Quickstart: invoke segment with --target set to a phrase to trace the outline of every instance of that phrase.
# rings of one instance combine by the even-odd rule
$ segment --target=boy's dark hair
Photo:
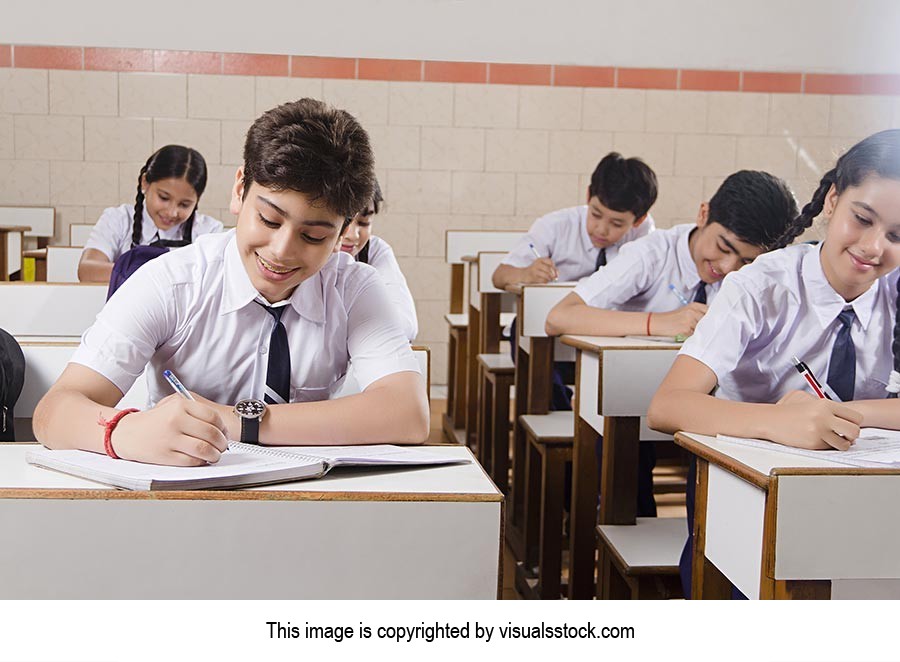
[[[786,228],[797,215],[798,210],[794,195],[783,180],[763,171],[741,170],[727,177],[709,201],[709,222],[718,223],[735,234],[740,240],[767,250],[776,247]]]
[[[658,188],[656,176],[652,169],[639,158],[625,158],[617,152],[610,152],[599,162],[592,175],[589,190],[590,197],[596,196],[604,206],[615,211],[633,213],[636,219],[645,215],[656,201]]]
[[[141,244],[143,230],[142,211],[144,201],[143,180],[146,179],[147,184],[168,178],[184,179],[193,187],[198,199],[203,195],[207,181],[207,167],[204,158],[197,150],[180,145],[166,145],[151,155],[141,169],[138,177],[137,192],[135,203],[132,242],[132,248]],[[191,243],[193,223],[196,213],[197,204],[182,227],[182,242]]]
[[[372,216],[378,214],[380,210],[381,204],[384,200],[383,194],[376,178],[374,184],[374,188],[372,200],[372,211],[370,214],[367,206],[360,214],[364,217]],[[371,240],[369,240],[357,255],[356,260],[362,263],[369,264],[369,251]]]
[[[279,190],[294,190],[310,197],[311,202],[319,201],[321,205],[345,218],[344,229],[351,219],[371,201],[374,188],[374,158],[367,133],[352,115],[315,99],[306,98],[283,104],[264,113],[249,127],[244,148],[244,196],[252,183]]]

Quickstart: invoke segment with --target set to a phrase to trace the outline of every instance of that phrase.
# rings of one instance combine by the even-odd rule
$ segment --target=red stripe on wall
[[[26,68],[38,68],[72,70],[79,70],[83,68],[83,49],[78,47],[13,46],[13,53],[15,67]]]
[[[289,76],[289,56],[283,55],[249,54],[237,53],[222,53],[222,73],[226,74],[239,75],[284,76]]]
[[[424,66],[424,80],[434,82],[475,83],[487,83],[487,64],[482,62],[425,61]]]
[[[553,85],[560,86],[593,87],[613,87],[615,83],[615,69],[611,67],[600,67],[565,65],[555,65]]]
[[[677,89],[678,70],[635,68],[618,68],[617,87],[622,88],[655,89]]]
[[[682,70],[681,75],[679,89],[709,91],[738,91],[740,87],[740,72],[732,71],[704,70]]]
[[[291,56],[291,75],[295,77],[330,78],[344,79],[356,77],[356,60],[352,58],[339,58],[304,56]]]
[[[133,71],[153,72],[154,61],[153,50],[104,48],[89,48],[84,48],[84,68],[87,70],[120,71],[126,72]]]

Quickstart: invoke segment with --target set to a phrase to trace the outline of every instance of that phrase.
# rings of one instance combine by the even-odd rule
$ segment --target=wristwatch
[[[253,399],[244,399],[237,402],[234,406],[233,412],[241,419],[241,430],[240,441],[246,443],[255,444],[259,444],[259,426],[262,419],[267,411],[267,404],[261,400]]]

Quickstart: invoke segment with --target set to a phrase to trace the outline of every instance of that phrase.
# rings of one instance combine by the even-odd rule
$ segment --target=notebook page
[[[900,467],[900,431],[888,430],[876,428],[863,428],[858,438],[847,451],[833,450],[809,450],[786,446],[765,440],[734,437],[726,435],[717,435],[718,439],[748,446],[778,451],[789,454],[819,458],[852,466],[872,468],[889,468]]]
[[[320,458],[328,462],[332,466],[340,466],[357,465],[362,466],[385,465],[426,465],[439,464],[466,463],[470,460],[449,457],[414,448],[383,444],[377,445],[344,446],[336,447],[287,447],[279,450],[288,453],[300,453],[312,457]]]

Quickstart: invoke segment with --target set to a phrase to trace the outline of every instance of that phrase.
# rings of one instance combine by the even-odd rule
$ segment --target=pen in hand
[[[183,385],[171,370],[164,370],[163,375],[170,384],[175,392],[181,395],[188,400],[195,401],[195,400],[187,389]]]
[[[669,288],[671,292],[677,296],[682,305],[686,306],[690,303],[682,293],[677,290],[674,284],[669,284]]]
[[[840,402],[841,400],[829,389],[821,384],[806,364],[797,357],[793,355],[791,361],[797,370],[804,378],[817,396],[821,399],[825,399],[834,400]]]
[[[541,259],[542,256],[539,254],[535,247],[533,243],[529,243],[528,245],[531,251],[536,259]]]

